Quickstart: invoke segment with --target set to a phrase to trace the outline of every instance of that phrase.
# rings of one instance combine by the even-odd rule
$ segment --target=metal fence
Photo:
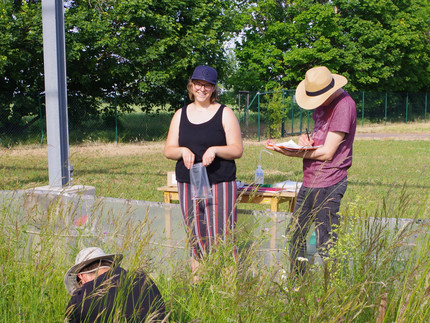
[[[254,92],[240,91],[238,97],[239,113],[239,117],[242,129],[246,135],[253,136],[257,136],[259,141],[262,135],[267,136],[271,135],[271,130],[278,129],[278,134],[282,136],[293,135],[303,133],[305,128],[311,129],[313,126],[312,111],[302,110],[295,101],[295,90],[283,90],[275,92]],[[428,93],[411,93],[349,92],[356,103],[358,124],[364,125],[366,123],[381,123],[385,124],[402,122],[406,123],[411,122],[427,122],[428,100]],[[274,110],[269,108],[271,101],[279,102],[279,109],[280,113],[273,119]],[[271,129],[269,128],[274,121],[275,123]]]
[[[69,135],[71,143],[90,141],[125,142],[155,140],[165,138],[168,130],[171,113],[150,113],[136,112],[127,114],[119,113],[116,104],[116,99],[108,98],[104,101],[100,99],[101,114],[86,111],[85,100],[76,101],[72,98],[68,98],[69,120]],[[282,90],[271,92],[253,92],[241,91],[237,93],[230,93],[224,92],[221,97],[221,101],[237,111],[244,137],[261,138],[261,136],[287,136],[304,132],[304,128],[313,129],[312,112],[301,109],[295,102],[294,90]],[[421,122],[427,122],[428,98],[428,93],[400,93],[352,92],[351,94],[357,105],[358,124],[370,123]],[[46,138],[45,99],[43,93],[31,98],[21,98],[17,96],[10,106],[0,105],[0,145],[4,147],[11,147],[18,144],[45,144]]]

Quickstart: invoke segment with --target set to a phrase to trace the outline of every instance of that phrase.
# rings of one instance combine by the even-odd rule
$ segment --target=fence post
[[[238,119],[240,123],[241,109],[241,97],[240,92],[239,90],[238,97]]]
[[[38,94],[38,100],[39,108],[40,122],[41,134],[41,138],[40,147],[42,147],[44,138],[43,123],[42,113],[41,102],[41,97],[39,92]]]
[[[303,123],[303,109],[298,110],[300,111],[300,120],[299,124],[300,128],[298,129],[300,129],[300,133],[302,133]]]
[[[117,87],[115,84],[114,88],[115,94],[115,138],[117,145],[118,143],[118,121],[117,104]]]
[[[246,98],[246,105],[247,103],[246,107],[248,108],[246,108],[244,113],[245,115],[245,123],[247,128],[249,125],[249,105],[250,107],[249,98],[249,91]]]
[[[248,127],[248,119],[249,115],[248,111],[249,107],[249,91],[240,91],[238,92],[239,116],[239,123],[241,119],[241,95],[244,94],[246,95],[246,105],[244,110],[244,114],[245,122],[246,127]]]
[[[365,93],[363,90],[362,95],[362,126],[364,126],[364,110],[365,102],[364,104],[365,98]]]
[[[388,96],[386,91],[385,94],[385,126],[387,122],[387,104]]]
[[[292,100],[291,109],[291,134],[295,133],[294,132],[294,99]]]
[[[425,105],[424,116],[424,120],[426,124],[427,107],[427,97],[428,93],[426,93],[425,96]]]
[[[284,93],[284,89],[282,89],[282,116],[281,133],[281,137],[284,137],[285,135],[285,116],[284,118],[285,112],[285,102]]]
[[[405,123],[407,123],[408,119],[408,93],[406,93],[406,110],[405,119]]]
[[[260,141],[260,93],[257,93],[258,97],[258,101],[257,99],[258,105],[258,141]]]
[[[0,142],[3,144],[5,148],[9,149],[9,147],[0,137]]]

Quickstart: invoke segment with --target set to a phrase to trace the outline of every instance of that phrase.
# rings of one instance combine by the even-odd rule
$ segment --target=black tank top
[[[195,163],[201,162],[203,155],[209,147],[216,146],[226,146],[226,140],[225,132],[222,123],[222,118],[223,110],[225,106],[221,105],[213,117],[208,121],[201,124],[194,124],[189,121],[187,115],[187,105],[182,108],[179,130],[179,146],[189,148],[195,155]],[[234,160],[227,160],[217,157],[214,160],[207,168],[208,177],[211,184],[228,181],[232,181],[236,179],[236,166]],[[181,158],[176,165],[176,181],[190,183],[189,172]]]

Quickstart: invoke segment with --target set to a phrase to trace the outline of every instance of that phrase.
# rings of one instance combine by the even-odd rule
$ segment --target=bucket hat
[[[109,261],[113,264],[117,264],[121,262],[123,255],[121,254],[106,254],[101,248],[95,247],[90,247],[82,250],[78,253],[75,260],[75,264],[67,271],[64,278],[64,282],[66,289],[71,296],[79,286],[77,278],[77,274],[86,266],[97,260],[105,260]]]
[[[214,85],[216,85],[217,81],[217,73],[215,69],[209,66],[200,65],[195,68],[191,78],[192,80],[196,79],[198,80],[202,80],[210,83]]]
[[[305,75],[305,79],[298,84],[296,91],[296,100],[298,105],[305,110],[311,110],[316,108],[323,104],[333,93],[348,83],[348,80],[343,76],[336,74],[332,74],[328,68],[324,66],[318,66],[320,67],[315,67],[308,70]]]

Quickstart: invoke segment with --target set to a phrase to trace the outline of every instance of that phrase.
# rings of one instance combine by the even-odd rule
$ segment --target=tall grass
[[[58,198],[48,202],[27,196],[24,204],[21,197],[15,196],[3,199],[0,215],[0,275],[2,291],[0,298],[0,316],[4,322],[62,322],[68,298],[63,282],[64,272],[73,264],[76,253],[85,246],[97,245],[107,252],[124,253],[123,267],[132,270],[142,268],[152,274],[165,299],[171,322],[409,322],[428,322],[430,318],[430,223],[424,220],[429,214],[428,195],[423,195],[420,203],[411,203],[406,185],[398,194],[384,196],[376,210],[369,210],[360,200],[346,203],[338,233],[339,239],[337,247],[333,249],[332,260],[321,264],[316,261],[302,278],[288,273],[289,261],[286,249],[278,262],[269,266],[262,261],[262,244],[266,238],[262,232],[255,232],[250,242],[250,235],[238,231],[236,245],[240,248],[237,262],[232,256],[232,244],[222,245],[203,262],[198,272],[199,280],[194,279],[184,258],[167,258],[156,263],[160,250],[151,243],[153,219],[149,210],[144,217],[136,218],[131,207],[115,212],[106,210],[102,202],[93,204],[87,218],[81,218],[76,200],[71,205]],[[414,215],[412,220],[404,220],[401,215],[406,212]]]
[[[352,203],[343,215],[343,223],[339,230],[339,242],[337,248],[333,249],[332,259],[337,259],[323,264],[314,263],[304,277],[297,278],[294,274],[288,274],[285,269],[289,267],[288,256],[284,268],[277,266],[270,267],[262,265],[256,252],[257,244],[243,251],[237,264],[230,262],[219,267],[219,256],[204,264],[204,270],[208,277],[198,284],[190,284],[188,275],[181,270],[172,277],[161,277],[160,281],[172,306],[171,318],[176,322],[196,320],[204,322],[367,322],[427,322],[430,318],[430,311],[428,307],[430,299],[430,236],[428,232],[430,224],[416,225],[414,221],[405,222],[401,227],[396,227],[396,223],[403,222],[398,218],[386,219],[388,202],[376,214],[369,214],[365,208]],[[417,218],[422,218],[430,210],[421,206],[404,205],[406,201],[401,198],[395,200],[398,209],[413,208]],[[233,275],[222,270],[222,268],[233,268]],[[392,220],[395,224],[390,227]]]

